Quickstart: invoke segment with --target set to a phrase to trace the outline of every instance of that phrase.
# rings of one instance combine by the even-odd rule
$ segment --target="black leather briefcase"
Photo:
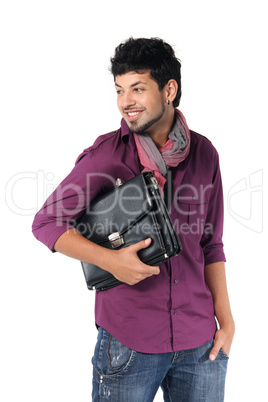
[[[145,263],[149,265],[156,266],[166,261],[173,256],[178,255],[182,250],[181,244],[171,220],[163,198],[159,189],[158,184],[152,172],[145,172],[122,184],[118,178],[117,183],[117,187],[113,190],[91,202],[84,214],[76,221],[75,227],[81,234],[93,242],[110,249],[119,249],[133,244],[150,237],[152,240],[150,245],[146,248],[139,251],[137,256]],[[87,285],[90,290],[106,290],[112,287],[122,284],[110,273],[90,263],[81,262]]]

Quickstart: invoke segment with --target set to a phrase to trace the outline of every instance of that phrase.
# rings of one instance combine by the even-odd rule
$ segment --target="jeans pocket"
[[[136,352],[130,349],[121,343],[105,330],[101,328],[99,328],[98,340],[96,345],[94,355],[92,359],[92,363],[95,371],[102,376],[116,378],[123,375],[130,368],[134,361]]]
[[[229,359],[229,356],[221,349],[220,349],[218,354],[222,357],[227,360]]]
[[[114,372],[118,370],[122,370],[123,367],[128,363],[130,359],[133,351],[122,344],[116,339],[110,335],[107,347],[107,354],[109,362],[109,368]]]

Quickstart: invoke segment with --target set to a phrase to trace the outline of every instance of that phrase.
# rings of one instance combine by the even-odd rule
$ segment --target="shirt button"
[[[177,284],[178,282],[177,278],[176,280],[175,278],[174,283]]]
[[[197,197],[196,196],[192,196],[192,198],[194,201]]]
[[[174,312],[174,315],[177,315],[178,313],[178,311],[176,309]]]

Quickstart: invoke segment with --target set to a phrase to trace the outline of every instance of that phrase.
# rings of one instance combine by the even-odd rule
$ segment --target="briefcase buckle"
[[[116,183],[116,187],[121,187],[119,186],[123,185],[123,180],[122,182],[121,178],[117,178]]]
[[[155,177],[151,177],[151,181],[155,189],[158,189],[158,183],[156,178]]]
[[[124,242],[123,236],[122,236],[117,232],[115,232],[111,234],[108,237],[108,238],[113,248],[117,248],[125,243]]]

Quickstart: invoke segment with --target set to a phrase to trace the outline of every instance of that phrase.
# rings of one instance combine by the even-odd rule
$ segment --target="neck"
[[[168,107],[160,121],[159,121],[149,128],[148,133],[154,142],[158,149],[164,147],[168,139],[168,137],[173,125],[175,116],[175,109],[172,107]]]

